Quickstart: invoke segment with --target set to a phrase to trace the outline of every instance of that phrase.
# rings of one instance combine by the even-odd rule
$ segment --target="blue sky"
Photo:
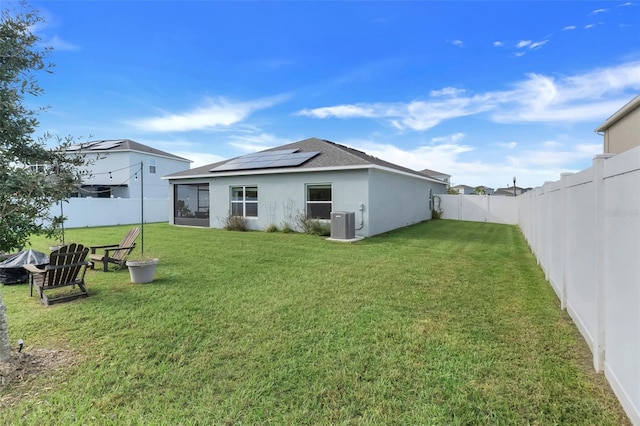
[[[593,132],[597,126],[640,92],[640,2],[579,1],[470,2],[302,2],[38,1],[30,3],[48,20],[34,31],[56,50],[49,59],[57,65],[53,74],[38,76],[46,93],[34,102],[51,108],[40,116],[40,130],[90,139],[128,138],[193,160],[197,166],[315,136],[348,145],[383,159],[418,170],[428,168],[452,174],[452,184],[510,186],[515,175],[519,186],[537,186],[559,178],[559,174],[590,167],[593,156],[602,151],[602,137]]]

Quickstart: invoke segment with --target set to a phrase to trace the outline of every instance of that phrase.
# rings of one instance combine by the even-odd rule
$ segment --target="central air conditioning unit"
[[[330,216],[331,220],[331,239],[355,239],[355,212],[331,212]]]

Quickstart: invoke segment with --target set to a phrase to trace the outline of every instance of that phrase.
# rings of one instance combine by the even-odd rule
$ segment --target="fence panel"
[[[518,197],[518,221],[524,235],[546,276],[591,349],[596,370],[603,370],[614,391],[632,422],[640,425],[640,313],[640,190],[640,146],[616,156],[596,156],[593,167],[572,175],[563,175],[560,181],[546,184]]]
[[[67,202],[63,202],[62,211],[60,204],[52,206],[51,211],[52,215],[61,215],[61,210],[66,218],[65,223],[65,228],[93,227],[141,223],[142,217],[142,205],[140,199],[122,198],[72,198]],[[166,197],[162,199],[144,199],[144,221],[149,223],[156,222],[169,222],[170,202]]]
[[[605,309],[604,332],[605,373],[626,410],[635,412],[636,424],[640,424],[640,311],[640,233],[640,150],[633,150],[630,155],[618,155],[606,161],[604,169],[604,228],[605,244],[604,281]]]
[[[437,196],[441,198],[440,205],[442,212],[442,219],[497,223],[508,224],[518,224],[517,197],[496,196],[443,194]]]

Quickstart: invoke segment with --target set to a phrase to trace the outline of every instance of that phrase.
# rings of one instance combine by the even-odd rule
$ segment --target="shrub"
[[[246,218],[239,216],[229,215],[223,219],[224,229],[232,231],[243,231],[241,232],[247,231],[247,225]]]
[[[283,222],[281,226],[282,226],[282,229],[281,229],[283,233],[290,233],[295,232],[295,231],[288,222]]]
[[[330,225],[312,217],[305,213],[301,213],[296,218],[300,229],[306,234],[322,236],[330,236]]]
[[[279,230],[278,228],[275,224],[271,224],[265,228],[265,232],[271,233],[280,231]]]

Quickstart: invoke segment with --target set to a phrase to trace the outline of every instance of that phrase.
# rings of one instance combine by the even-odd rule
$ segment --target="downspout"
[[[362,203],[359,204],[359,209],[361,213],[361,220],[358,228],[355,228],[355,230],[362,230],[364,226],[364,204]]]

